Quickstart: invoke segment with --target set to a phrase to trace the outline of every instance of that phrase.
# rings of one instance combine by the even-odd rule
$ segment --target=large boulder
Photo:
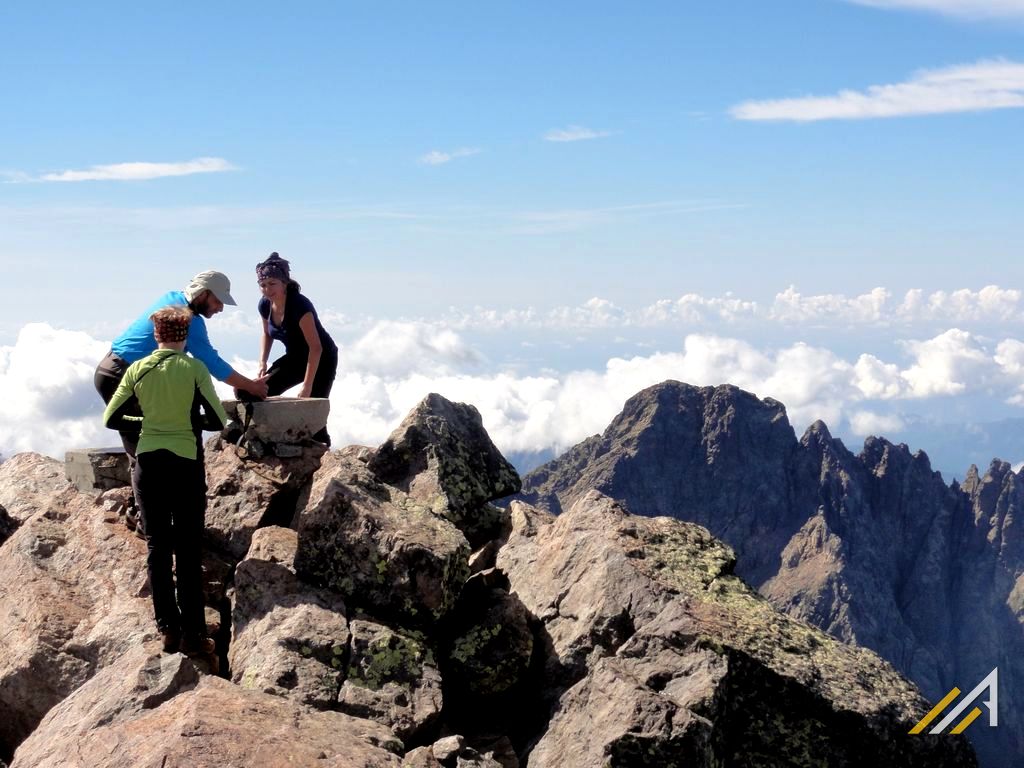
[[[349,605],[365,608],[368,613],[425,625],[437,621],[451,609],[468,575],[469,545],[464,535],[450,522],[410,502],[407,494],[380,481],[365,464],[365,451],[353,447],[326,455],[297,518],[298,546],[295,563],[297,575],[308,581],[321,583],[341,593]]]
[[[121,523],[116,515],[73,489],[63,477],[63,465],[22,453],[1,465],[7,489],[24,477],[25,494],[6,506],[28,516],[0,549],[0,712],[0,758],[28,735],[49,709],[94,675],[134,647],[156,636],[151,604],[146,591],[145,544]]]
[[[471,405],[451,402],[436,394],[430,394],[416,406],[369,460],[370,470],[383,482],[407,493],[408,501],[445,518],[462,530],[474,547],[499,534],[503,521],[501,511],[486,503],[518,492],[521,486],[519,475],[493,444],[483,426],[479,412]]]
[[[158,656],[158,648],[127,654],[117,666],[94,678],[53,711],[17,752],[12,768],[63,768],[68,765],[95,768],[135,768],[139,766],[257,766],[261,768],[284,768],[294,766],[321,766],[339,768],[398,768],[401,745],[385,727],[334,712],[318,712],[279,697],[244,689],[218,677],[203,677],[195,682],[195,672],[181,655]]]
[[[295,531],[278,527],[268,527],[255,532],[248,556],[236,568],[232,618],[232,640],[229,655],[233,681],[245,688],[285,696],[303,704],[325,709],[334,708],[344,670],[343,665],[349,642],[349,632],[344,603],[339,595],[303,584],[294,573],[294,557],[297,545]]]
[[[551,654],[554,715],[529,757],[531,768],[564,765],[565,755],[572,754],[576,765],[739,764],[761,754],[784,765],[859,764],[865,754],[872,764],[891,766],[974,765],[972,752],[963,738],[907,736],[907,732],[930,708],[918,691],[871,651],[845,645],[814,628],[777,611],[735,576],[733,552],[699,526],[670,519],[632,516],[600,492],[588,492],[556,519],[516,502],[513,533],[497,560],[508,575],[513,592],[542,623]]]
[[[300,494],[319,466],[325,448],[319,443],[303,446],[296,457],[282,458],[273,455],[254,460],[243,450],[215,436],[207,442],[206,459],[207,492],[206,535],[211,545],[237,561],[246,556],[254,530],[270,525],[290,526]]]
[[[435,726],[440,717],[443,701],[441,678],[429,640],[422,633],[392,628],[367,619],[353,619],[350,624],[352,639],[346,678],[338,697],[339,709],[354,716],[369,718],[392,728],[402,741],[415,740]]]

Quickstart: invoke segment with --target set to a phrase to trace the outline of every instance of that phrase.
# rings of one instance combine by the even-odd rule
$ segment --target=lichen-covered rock
[[[486,503],[515,493],[522,487],[519,476],[490,440],[478,411],[471,405],[453,403],[436,394],[431,394],[419,403],[370,459],[369,468],[381,480],[406,492],[410,501],[450,521],[463,531],[474,547],[499,534],[504,521],[501,510]]]
[[[319,443],[303,447],[301,454],[293,458],[264,457],[257,460],[247,457],[236,447],[215,436],[207,442],[205,459],[207,480],[206,536],[211,545],[237,561],[244,557],[249,548],[253,532],[262,527],[272,525],[289,526],[295,513],[296,504],[302,490],[319,466],[325,448]]]
[[[232,641],[229,653],[233,681],[245,688],[288,697],[300,703],[323,709],[334,707],[344,672],[343,664],[350,637],[341,596],[302,583],[294,573],[293,562],[297,544],[295,531],[278,527],[267,527],[255,532],[249,555],[236,569],[232,617]]]
[[[0,549],[0,713],[0,756],[30,733],[47,711],[99,671],[113,663],[128,650],[156,636],[151,603],[146,591],[145,544],[122,524],[115,513],[108,512],[65,482],[61,463],[22,453],[1,465],[8,489],[17,485],[24,472],[25,494],[12,505],[27,517]]]
[[[65,737],[57,720],[33,734],[32,753],[18,754],[13,768],[65,768],[72,765],[93,768],[134,768],[145,766],[173,768],[227,766],[252,766],[260,768],[292,768],[296,766],[323,766],[327,768],[399,768],[401,745],[389,730],[371,721],[352,718],[339,712],[319,712],[275,696],[246,690],[218,677],[203,677],[194,689],[180,693],[156,707],[143,709],[129,717],[116,717]],[[90,698],[104,696],[91,685],[74,694],[87,706]]]
[[[341,593],[349,605],[363,607],[370,614],[411,621],[423,625],[437,621],[451,609],[468,575],[469,544],[454,524],[425,510],[405,505],[406,494],[380,482],[360,459],[357,449],[327,454],[314,477],[311,489],[297,519],[298,547],[295,572],[308,581],[319,582]]]
[[[461,596],[449,630],[452,636],[447,655],[447,668],[452,672],[452,683],[474,695],[486,697],[505,693],[518,684],[528,669],[533,651],[533,634],[529,624],[529,615],[522,603],[502,586],[487,587],[485,580],[491,571],[481,573],[469,580]]]
[[[392,728],[402,740],[414,739],[434,726],[440,715],[443,702],[441,679],[429,641],[420,633],[396,630],[371,621],[355,619],[349,624],[352,638],[348,669],[338,697],[339,709],[354,716],[368,718]]]
[[[963,738],[911,738],[906,732],[930,708],[917,690],[872,652],[845,645],[818,630],[779,612],[734,576],[734,553],[699,526],[670,519],[634,517],[600,493],[589,492],[558,518],[546,519],[521,507],[512,515],[518,526],[497,558],[515,593],[541,622],[553,654],[552,666],[571,687],[559,696],[554,716],[529,757],[530,768],[563,765],[566,754],[574,754],[574,764],[627,766],[749,763],[752,755],[765,755],[783,765],[855,765],[867,754],[872,764],[891,766],[974,765],[972,752]]]

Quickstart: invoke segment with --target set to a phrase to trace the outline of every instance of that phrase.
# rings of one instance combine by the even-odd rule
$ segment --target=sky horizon
[[[793,0],[783,5],[733,1],[697,8],[662,1],[627,9],[616,3],[360,5],[317,2],[292,10],[267,3],[146,9],[120,1],[89,7],[17,2],[0,8],[0,26],[7,31],[0,94],[14,118],[0,124],[0,256],[9,291],[0,323],[0,455],[116,443],[101,426],[91,372],[115,335],[157,296],[211,267],[228,273],[239,305],[208,322],[213,343],[242,373],[254,372],[258,341],[254,265],[274,249],[285,257],[342,349],[330,424],[339,441],[377,444],[429,390],[476,404],[500,449],[515,452],[559,451],[604,428],[628,396],[667,377],[702,385],[730,383],[785,402],[797,432],[819,417],[847,440],[871,434],[925,439],[921,425],[1007,423],[1024,415],[1021,179],[1024,169],[1024,0]]]

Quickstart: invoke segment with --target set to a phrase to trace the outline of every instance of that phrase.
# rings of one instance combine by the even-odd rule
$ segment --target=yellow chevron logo
[[[965,698],[928,733],[941,735],[985,690],[989,691],[989,699],[982,702],[989,709],[989,727],[998,726],[998,668],[994,668]],[[962,692],[955,686],[936,706],[910,730],[909,734],[921,734],[939,714],[943,712]],[[984,712],[976,706],[952,728],[950,734],[960,734]]]

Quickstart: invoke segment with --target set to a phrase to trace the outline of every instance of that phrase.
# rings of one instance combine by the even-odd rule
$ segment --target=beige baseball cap
[[[194,276],[184,291],[186,297],[190,302],[200,293],[204,290],[210,290],[223,304],[237,306],[236,302],[230,294],[230,281],[224,273],[213,270],[207,270]]]

